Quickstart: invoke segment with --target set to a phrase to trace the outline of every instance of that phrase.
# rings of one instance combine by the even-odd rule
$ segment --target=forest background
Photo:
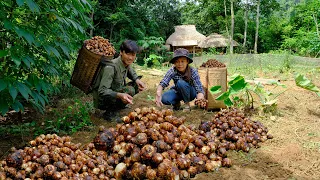
[[[78,51],[84,40],[97,35],[108,38],[118,50],[121,42],[126,39],[136,40],[145,50],[137,60],[139,65],[158,66],[162,63],[168,61],[172,54],[164,49],[160,48],[174,31],[174,26],[184,24],[194,24],[199,32],[207,36],[213,33],[218,33],[235,40],[241,44],[237,48],[229,46],[226,52],[243,54],[250,53],[288,53],[299,56],[320,57],[320,37],[319,32],[320,0],[190,0],[181,1],[173,0],[91,0],[75,0],[65,1],[49,0],[45,1],[35,0],[1,0],[0,6],[0,110],[3,115],[11,110],[23,111],[27,105],[31,105],[39,111],[44,111],[45,106],[53,95],[59,93],[64,87],[70,87],[69,81]],[[217,53],[216,49],[210,47],[205,53]]]

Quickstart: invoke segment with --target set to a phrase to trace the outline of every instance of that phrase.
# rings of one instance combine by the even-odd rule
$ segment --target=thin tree
[[[245,22],[244,37],[243,44],[244,52],[246,52],[246,47],[247,33],[248,16],[248,6],[249,6],[248,2],[249,4],[248,0],[246,0],[245,5],[245,11],[244,18]]]
[[[258,40],[259,24],[260,8],[260,0],[257,0],[257,10],[256,21],[256,25],[255,40],[254,49],[254,53],[257,54],[257,46]]]
[[[224,0],[224,5],[225,19],[226,30],[228,37],[229,41],[230,40],[230,36],[228,28],[227,12],[226,4],[226,0]]]
[[[233,4],[233,0],[229,0],[231,1],[231,25],[230,40],[230,53],[233,54],[233,41],[234,27],[234,15]]]

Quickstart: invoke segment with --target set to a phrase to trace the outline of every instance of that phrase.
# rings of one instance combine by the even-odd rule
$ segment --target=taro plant
[[[241,106],[248,107],[252,109],[254,108],[254,94],[258,96],[260,104],[264,112],[271,112],[276,110],[277,104],[277,97],[289,89],[286,89],[276,93],[276,88],[281,87],[286,88],[286,86],[277,81],[269,81],[270,84],[276,86],[271,90],[266,90],[261,83],[255,83],[254,85],[250,85],[243,76],[236,74],[231,77],[231,81],[228,82],[228,88],[226,92],[224,92],[217,97],[216,100],[220,100],[224,102],[226,106],[230,107],[233,106]],[[314,92],[320,97],[320,89],[317,87],[309,80],[303,75],[299,74],[295,74],[295,79],[296,85],[307,90]],[[213,94],[221,93],[221,86],[214,86],[210,88],[210,92]]]
[[[299,74],[296,74],[295,77],[295,81],[296,85],[307,90],[314,92],[320,97],[320,89],[311,82],[308,78],[303,75]]]
[[[286,86],[276,81],[269,82],[276,87],[271,91],[266,90],[261,83],[255,83],[254,85],[250,85],[243,76],[236,74],[231,77],[231,81],[228,82],[228,88],[226,92],[224,92],[217,97],[216,100],[220,100],[224,102],[226,106],[230,107],[231,106],[244,106],[245,108],[249,108],[254,109],[254,95],[258,96],[261,105],[264,111],[270,111],[275,109],[277,105],[277,97],[285,91],[285,90],[279,93],[275,93],[275,89],[280,86],[286,88]],[[221,93],[221,86],[214,86],[210,88],[210,92],[213,94]]]

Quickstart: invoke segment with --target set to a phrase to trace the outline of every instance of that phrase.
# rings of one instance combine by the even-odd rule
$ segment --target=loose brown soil
[[[278,111],[274,114],[264,114],[258,113],[253,115],[252,119],[260,121],[269,128],[269,132],[275,137],[261,144],[261,148],[257,149],[251,149],[249,153],[231,151],[227,154],[233,160],[233,166],[230,168],[218,168],[215,172],[198,174],[194,179],[202,180],[211,179],[235,179],[239,180],[256,179],[320,179],[320,98],[316,94],[303,89],[296,86],[293,80],[288,80],[281,83],[287,85],[287,90],[278,97]],[[149,89],[139,94],[134,97],[134,103],[130,109],[125,109],[120,112],[120,115],[125,115],[133,109],[137,107],[149,106],[155,106],[154,102],[150,100],[150,96],[154,97],[156,88],[162,76],[159,72],[143,71],[138,71],[144,75],[143,79]],[[101,112],[96,110],[96,113],[91,115],[92,120],[96,126],[90,130],[78,132],[72,135],[74,142],[78,142],[85,144],[91,141],[96,134],[99,125],[103,125],[108,127],[115,126],[114,122],[107,122],[100,117]],[[191,112],[176,111],[174,116],[187,116],[187,124],[193,124],[197,127],[201,120],[209,121],[215,112],[210,112],[193,107]],[[1,137],[0,144],[0,160],[7,153],[11,146],[22,147],[30,138],[22,136],[16,137],[11,137]],[[91,101],[91,96],[85,96],[80,100],[85,101]],[[38,115],[33,118],[44,119],[43,116]],[[320,88],[320,81],[314,83]],[[57,108],[61,108],[60,102],[58,102]],[[271,86],[266,86],[266,88],[274,88]]]

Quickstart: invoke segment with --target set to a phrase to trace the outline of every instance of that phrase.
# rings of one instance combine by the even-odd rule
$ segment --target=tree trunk
[[[110,29],[110,33],[109,40],[111,43],[112,37],[112,35],[115,24],[112,24],[111,28]]]
[[[233,0],[231,0],[231,25],[230,40],[230,53],[233,54],[233,41],[234,27],[234,15],[233,4]]]
[[[227,13],[226,4],[226,0],[224,0],[224,5],[225,17],[225,21],[226,25],[225,23],[226,27],[226,30],[228,38],[229,40],[230,38],[230,34],[229,33],[228,26]]]
[[[248,0],[246,0],[245,11],[244,19],[245,21],[244,37],[243,46],[244,52],[246,52],[246,46],[247,32],[248,17]]]
[[[319,30],[319,26],[317,22],[317,16],[316,18],[315,14],[313,14],[313,18],[316,26],[316,30],[318,37],[319,39],[320,37]]]
[[[257,0],[257,10],[256,21],[256,25],[255,40],[254,49],[254,53],[257,54],[257,48],[258,38],[259,24],[260,9],[260,0]]]

